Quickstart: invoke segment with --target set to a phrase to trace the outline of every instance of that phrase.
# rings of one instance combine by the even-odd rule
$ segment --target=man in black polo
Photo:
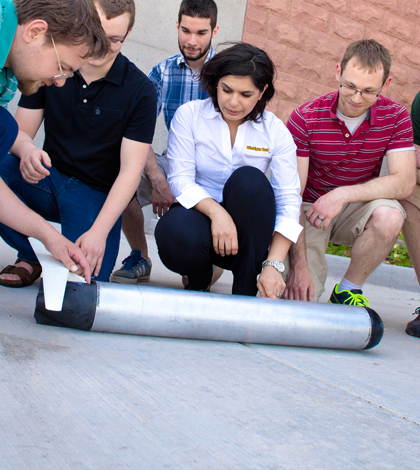
[[[11,189],[31,208],[49,220],[61,223],[63,234],[80,246],[94,270],[95,280],[108,281],[118,254],[122,213],[136,191],[147,157],[153,137],[156,112],[156,93],[152,84],[140,70],[119,52],[134,25],[135,0],[95,0],[102,24],[110,43],[108,55],[97,59],[91,59],[62,88],[42,87],[34,96],[22,97],[16,116],[20,129],[18,137],[11,150],[14,155],[8,155],[1,163],[0,174]],[[0,225],[0,234],[7,243],[18,250],[19,266],[31,271],[37,260],[26,237],[7,227]],[[42,151],[33,144],[33,139],[44,118],[46,140]],[[19,287],[19,275],[10,273],[0,275],[0,284]]]

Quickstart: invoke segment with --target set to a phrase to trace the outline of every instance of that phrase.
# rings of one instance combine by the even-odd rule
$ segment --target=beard
[[[205,48],[202,50],[198,49],[196,50],[200,53],[196,56],[187,55],[185,51],[185,46],[181,46],[178,40],[179,49],[181,53],[184,57],[187,60],[192,61],[196,61],[202,59],[208,52],[211,46],[211,39]]]
[[[39,81],[23,80],[25,81],[18,81],[18,88],[21,92],[22,94],[27,96],[33,94],[37,92],[41,85],[41,82]]]
[[[34,80],[34,74],[35,78],[40,73],[30,73],[32,69],[32,62],[28,65],[29,60],[23,53],[18,55],[14,55],[10,68],[12,69],[18,83],[17,87],[23,95],[30,95],[36,93],[40,87],[43,82],[47,85],[51,85],[52,83],[51,79],[47,80],[37,79],[39,80]]]

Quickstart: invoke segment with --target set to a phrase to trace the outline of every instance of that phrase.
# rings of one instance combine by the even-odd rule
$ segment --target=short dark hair
[[[119,16],[125,13],[129,13],[130,19],[129,23],[128,30],[132,29],[135,21],[135,0],[94,0],[95,3],[101,8],[105,15],[108,20]]]
[[[274,96],[275,90],[273,82],[275,77],[275,66],[265,51],[247,43],[238,43],[220,52],[202,66],[200,73],[200,79],[202,88],[206,90],[216,109],[220,111],[217,99],[217,87],[221,78],[228,75],[241,76],[249,76],[255,86],[262,92],[267,84],[267,88],[251,112],[244,119],[249,120],[257,121],[261,118],[266,106],[270,99]]]
[[[348,62],[355,57],[357,65],[370,71],[376,72],[378,69],[382,68],[384,72],[383,84],[386,81],[389,75],[392,62],[392,59],[388,49],[373,39],[361,40],[351,43],[346,50],[341,63],[341,75]]]
[[[14,0],[19,26],[37,19],[45,21],[48,25],[48,34],[45,39],[47,42],[51,42],[51,35],[55,42],[68,45],[77,45],[86,44],[88,47],[88,52],[85,57],[98,56],[105,55],[108,51],[109,47],[109,43],[101,24],[97,10],[93,0]]]
[[[217,23],[217,17],[218,11],[216,3],[212,0],[183,0],[181,3],[178,15],[178,24],[181,24],[182,16],[183,15],[191,17],[208,18],[210,19],[211,28],[212,30],[216,27]]]

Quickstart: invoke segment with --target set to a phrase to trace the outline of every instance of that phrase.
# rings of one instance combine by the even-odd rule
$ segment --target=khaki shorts
[[[420,185],[418,184],[416,184],[416,186],[412,195],[408,198],[406,200],[414,205],[419,209],[420,209]]]
[[[144,170],[141,177],[140,183],[137,189],[137,198],[139,203],[142,208],[152,203],[152,185],[150,180],[147,176]],[[166,157],[164,151],[164,155],[155,154],[158,166],[161,171],[167,180],[168,168],[168,161]]]
[[[405,220],[406,215],[404,210],[397,200],[385,199],[379,199],[366,203],[355,203],[347,204],[340,213],[332,221],[329,225],[327,230],[318,229],[314,227],[305,219],[305,240],[308,265],[314,284],[315,296],[314,300],[317,301],[324,291],[324,286],[327,276],[328,268],[325,253],[329,242],[336,244],[353,246],[356,238],[362,234],[369,219],[375,209],[379,207],[384,206],[395,208],[400,210]],[[303,202],[304,217],[313,203]],[[289,263],[285,263],[287,268]]]

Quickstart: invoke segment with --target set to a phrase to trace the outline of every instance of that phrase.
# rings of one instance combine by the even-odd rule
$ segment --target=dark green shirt
[[[416,145],[420,145],[420,92],[419,92],[413,101],[410,115],[411,117],[413,129],[414,142]]]

